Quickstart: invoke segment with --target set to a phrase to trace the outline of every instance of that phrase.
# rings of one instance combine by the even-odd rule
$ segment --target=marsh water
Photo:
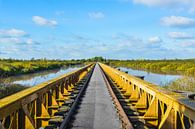
[[[67,73],[78,69],[82,67],[82,65],[75,65],[77,66],[72,66],[66,67],[59,69],[43,71],[37,73],[27,74],[16,76],[5,78],[1,79],[1,81],[5,84],[9,85],[10,84],[18,84],[20,85],[29,87],[37,85],[41,83],[49,80],[60,76]]]
[[[78,69],[84,65],[77,65],[75,66],[66,67],[59,69],[43,71],[37,73],[27,74],[16,76],[5,78],[3,79],[3,83],[8,84],[19,84],[23,86],[27,86],[28,87],[36,85],[49,80],[55,78],[64,74]],[[184,77],[181,75],[177,75],[161,73],[157,73],[149,72],[141,70],[137,70],[129,68],[123,67],[117,67],[122,71],[128,71],[128,75],[129,74],[137,76],[144,76],[144,80],[161,86],[167,85],[172,82],[178,79]]]
[[[120,67],[119,67],[121,71],[128,71],[128,74],[138,76],[144,76],[144,80],[145,80],[154,84],[162,86],[168,85],[170,83],[178,79],[184,77],[181,75],[174,75],[162,73],[154,73],[141,70],[135,70],[130,68]]]

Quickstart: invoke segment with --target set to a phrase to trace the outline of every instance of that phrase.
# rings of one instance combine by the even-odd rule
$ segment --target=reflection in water
[[[45,71],[31,74],[27,74],[18,76],[14,76],[12,77],[6,78],[2,81],[4,81],[4,83],[14,84],[12,83],[17,84],[25,86],[33,86],[41,83],[52,79],[60,76],[66,73],[76,70],[81,67],[82,67],[82,65],[78,65],[78,66],[71,67],[67,67],[59,69]]]
[[[145,80],[154,84],[158,85],[163,86],[172,82],[182,77],[181,75],[177,75],[161,74],[153,73],[140,70],[135,70],[128,68],[123,67],[119,67],[121,71],[128,71],[128,74],[139,76],[144,76],[144,80]]]
[[[25,86],[33,86],[49,80],[57,77],[69,72],[77,69],[83,66],[79,65],[79,66],[71,67],[64,68],[55,70],[50,70],[37,73],[31,74],[27,74],[18,76],[10,77],[5,79],[4,82],[5,83],[9,84],[10,83],[19,84]],[[144,71],[140,70],[135,70],[128,68],[120,67],[121,71],[128,71],[128,73],[132,75],[142,76],[146,77],[143,79],[145,80],[152,83],[162,86],[166,85],[182,77],[181,75],[176,75],[162,74],[158,74]]]

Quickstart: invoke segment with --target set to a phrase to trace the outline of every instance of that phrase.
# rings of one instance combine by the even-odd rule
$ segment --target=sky
[[[96,56],[102,56],[106,58],[117,59],[164,59],[187,58],[195,58],[195,0],[0,0],[0,58],[6,58],[27,59],[36,58],[59,59],[75,59],[88,58]]]

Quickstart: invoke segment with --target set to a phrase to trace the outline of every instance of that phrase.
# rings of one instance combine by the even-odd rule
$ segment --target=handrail
[[[38,124],[39,119],[48,119],[43,115],[47,114],[48,117],[50,117],[52,113],[51,111],[45,112],[44,109],[49,110],[49,107],[60,104],[56,102],[56,100],[61,98],[63,93],[64,95],[69,90],[71,90],[71,86],[77,82],[92,68],[94,64],[90,64],[86,66],[74,71],[69,73],[40,84],[38,85],[24,90],[9,96],[2,99],[0,99],[0,127],[8,121],[12,121],[12,117],[18,121],[19,121],[20,117],[20,114],[25,114],[21,117],[23,117],[23,120],[25,116],[29,118],[29,120],[34,128],[38,128],[39,126],[34,124],[37,122]],[[50,99],[52,100],[47,100],[48,97],[52,98]],[[40,102],[40,109],[38,106]],[[14,125],[9,125],[8,127],[12,126]],[[38,110],[42,110],[43,111],[36,111]],[[35,111],[30,111],[30,110],[34,110]],[[44,118],[39,118],[39,117],[43,117]],[[34,106],[33,108],[30,106]],[[43,125],[45,124],[41,124],[39,125]],[[26,127],[21,127],[24,128]]]

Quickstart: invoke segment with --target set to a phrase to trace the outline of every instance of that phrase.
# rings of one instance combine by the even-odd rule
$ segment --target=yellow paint
[[[117,70],[106,65],[101,63],[99,63],[105,73],[111,78],[123,97],[125,98],[125,96],[130,96],[129,98],[130,102],[128,104],[132,108],[136,108],[137,111],[145,114],[142,116],[136,116],[136,117],[141,118],[145,120],[146,124],[149,124],[155,127],[168,129],[174,128],[172,129],[181,128],[185,128],[184,117],[184,116],[188,118],[188,121],[185,122],[189,123],[192,127],[192,123],[195,122],[195,101],[192,101],[188,103],[193,103],[192,105],[188,105],[179,100],[185,99],[185,101],[190,101],[190,100],[179,94],[168,91],[153,84],[149,83],[145,81]],[[178,123],[181,123],[181,126],[178,125]],[[132,106],[132,104],[134,105],[136,106]]]
[[[48,125],[48,121],[52,116],[57,108],[60,104],[56,102],[56,98],[61,99],[65,99],[67,98],[63,96],[65,95],[69,95],[68,91],[69,90],[64,88],[64,91],[59,90],[60,85],[61,86],[65,86],[66,84],[67,83],[63,80],[70,80],[70,82],[72,78],[77,78],[82,79],[93,66],[94,68],[94,64],[90,64],[73,72],[63,75],[59,77],[46,82],[40,84],[17,93],[3,99],[0,99],[0,128],[4,129],[4,125],[6,125],[10,126],[10,129],[19,129],[20,124],[21,125],[25,125],[26,126],[22,128],[29,129],[33,129],[33,123],[35,122],[36,129],[42,126],[44,127]],[[24,117],[25,117],[22,123],[16,123],[19,121],[18,118],[18,111],[22,109],[22,107],[25,109]],[[6,123],[5,119],[10,116],[13,118],[10,122],[11,123]],[[37,107],[36,100],[40,100],[42,102],[41,103],[40,107]],[[50,95],[52,91],[54,93],[51,97],[52,100],[47,100]],[[71,84],[68,88],[72,90],[73,86],[72,84],[76,82],[71,82]],[[49,113],[49,109],[50,110],[52,110],[52,115],[50,117]],[[38,112],[42,113],[38,116],[37,117]],[[17,114],[17,116],[12,116],[13,114]],[[26,107],[24,108],[24,103]],[[52,105],[54,109],[53,110],[52,109]],[[51,102],[49,105],[49,101]],[[42,111],[37,111],[40,110]],[[21,124],[24,123],[26,124]]]

